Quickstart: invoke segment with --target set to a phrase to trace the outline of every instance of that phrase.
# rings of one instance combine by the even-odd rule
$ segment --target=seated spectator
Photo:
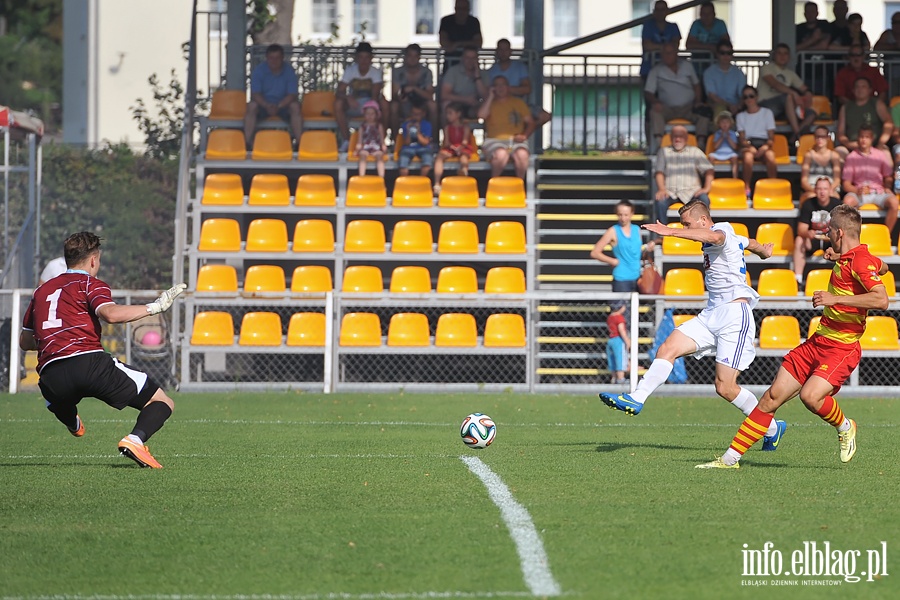
[[[875,52],[891,52],[900,51],[900,12],[894,12],[891,17],[891,23],[890,28],[884,31],[876,42],[873,48]]]
[[[745,105],[745,110],[737,114],[736,121],[739,139],[739,148],[742,156],[743,170],[742,177],[745,184],[745,193],[750,197],[750,187],[752,180],[752,170],[755,162],[761,162],[765,164],[768,178],[775,178],[777,174],[777,166],[775,162],[774,145],[775,124],[772,110],[759,105],[757,89],[749,85],[744,88],[742,98]]]
[[[688,134],[687,129],[681,125],[675,125],[671,131],[672,145],[660,148],[657,154],[654,176],[657,188],[655,197],[657,219],[662,222],[667,222],[666,212],[671,204],[678,202],[685,204],[694,199],[698,199],[708,206],[709,202],[708,193],[714,177],[714,169],[704,152],[698,148],[687,144]]]
[[[693,58],[707,59],[715,55],[718,45],[722,42],[730,42],[730,37],[725,22],[717,18],[713,2],[707,1],[700,4],[699,17],[691,24],[685,47],[693,53]]]
[[[715,131],[712,144],[713,150],[708,157],[717,161],[728,161],[731,166],[732,178],[738,178],[738,138],[734,128],[734,120],[730,112],[726,111],[721,111],[716,118],[718,129]]]
[[[803,80],[788,65],[790,61],[790,48],[782,42],[775,47],[770,61],[759,69],[758,100],[759,105],[772,111],[775,119],[787,119],[793,132],[793,142],[797,141],[800,135],[805,132],[818,116],[811,110],[812,102],[812,95]],[[798,112],[803,113],[802,117],[798,119]]]
[[[421,64],[421,47],[417,44],[410,44],[404,51],[403,66],[394,68],[392,78],[391,125],[392,132],[398,131],[402,120],[410,116],[413,102],[418,101],[426,112],[426,118],[433,123],[437,123],[438,117],[434,96],[434,88],[431,70]]]
[[[355,149],[359,158],[358,167],[360,176],[365,176],[367,169],[368,157],[371,156],[375,158],[378,177],[384,178],[385,172],[385,165],[384,161],[386,152],[384,127],[381,121],[381,115],[378,103],[372,99],[363,104],[363,121],[360,127],[358,139]]]
[[[478,111],[482,101],[488,94],[488,86],[487,75],[479,67],[477,51],[467,47],[462,54],[461,62],[447,70],[441,81],[440,99],[442,111],[452,102],[462,105],[464,119],[478,119]]]
[[[801,202],[796,227],[796,234],[793,253],[793,269],[798,282],[802,283],[807,259],[819,250],[824,251],[831,245],[827,237],[831,210],[841,204],[841,200],[833,194],[831,182],[824,176],[815,181],[813,197]]]
[[[387,102],[382,93],[383,79],[381,70],[372,66],[373,54],[372,46],[366,42],[360,42],[355,49],[355,59],[353,63],[347,66],[338,84],[334,108],[339,133],[342,137],[341,152],[346,152],[349,140],[349,128],[348,117],[363,117],[363,105],[370,101],[374,101],[378,104],[382,118],[386,115],[390,114]]]
[[[874,95],[885,99],[888,93],[888,83],[877,67],[870,66],[867,61],[867,55],[858,44],[853,44],[848,51],[848,64],[840,69],[836,75],[834,94],[837,99],[838,103],[842,105],[855,98],[854,86],[857,79],[863,77],[869,81]]]
[[[832,22],[832,37],[829,46],[829,50],[845,50],[850,51],[852,45],[859,45],[862,51],[867,55],[871,50],[871,43],[867,35],[862,29],[862,15],[855,13],[846,18],[847,28],[838,27]],[[835,12],[837,15],[837,3],[835,3]],[[843,3],[844,7],[846,7],[846,2]]]
[[[247,106],[244,121],[245,140],[248,148],[252,146],[257,120],[277,116],[289,123],[293,137],[298,140],[302,132],[302,120],[301,107],[298,97],[298,79],[296,73],[284,60],[284,50],[280,45],[274,44],[267,47],[265,61],[254,67],[251,73],[251,99]]]
[[[410,116],[402,125],[399,130],[405,142],[399,153],[399,175],[404,176],[409,175],[409,166],[413,159],[417,157],[421,160],[421,176],[427,176],[434,161],[434,155],[431,144],[433,135],[431,123],[426,119],[425,105],[422,100],[415,98],[411,102]]]
[[[439,42],[441,49],[445,51],[444,74],[450,68],[459,63],[464,50],[468,48],[476,51],[482,47],[483,41],[479,20],[471,14],[470,0],[456,0],[453,14],[442,17],[439,26]]]
[[[864,204],[873,204],[886,211],[885,224],[891,232],[897,222],[898,198],[892,191],[892,164],[885,152],[873,148],[874,134],[871,126],[864,125],[859,128],[857,138],[858,145],[846,158],[842,173],[842,187],[845,192],[844,203],[857,208]]]
[[[666,20],[669,12],[667,2],[659,0],[655,3],[651,16],[644,23],[641,34],[642,48],[642,61],[639,73],[641,78],[645,80],[654,64],[657,54],[661,52],[664,44],[671,43],[678,49],[682,37],[678,25]]]
[[[884,102],[872,95],[872,88],[869,80],[864,77],[859,77],[854,83],[854,100],[843,105],[840,109],[838,117],[836,135],[836,151],[844,158],[853,150],[859,147],[855,134],[863,124],[867,125],[874,133],[875,146],[879,149],[886,151],[894,126],[889,112]]]
[[[828,179],[830,186],[830,191],[836,192],[840,185],[841,177],[841,157],[837,152],[828,147],[828,143],[830,135],[827,127],[820,125],[815,128],[814,133],[815,138],[813,147],[804,155],[801,170],[800,184],[803,191],[799,199],[801,203],[806,200],[816,195],[816,183],[821,179]]]
[[[463,176],[468,176],[468,166],[470,157],[475,153],[476,149],[470,145],[471,133],[470,127],[463,122],[462,117],[463,107],[457,103],[451,103],[445,108],[443,135],[443,142],[435,158],[434,185],[434,192],[435,196],[439,195],[443,173],[444,161],[450,158],[458,158],[460,163],[459,174]]]
[[[733,115],[739,112],[742,104],[741,95],[746,82],[746,76],[741,69],[732,63],[734,51],[730,41],[723,41],[718,43],[716,52],[717,62],[705,70],[703,74],[703,85],[707,95],[707,101],[715,115],[727,110]]]
[[[669,43],[665,43],[661,53],[661,62],[652,68],[648,75],[644,90],[647,103],[650,107],[650,117],[651,151],[658,148],[665,130],[667,121],[678,118],[688,120],[695,125],[698,143],[704,144],[709,131],[709,117],[696,110],[702,107],[702,91],[699,84],[699,80],[692,66],[685,60],[678,58],[676,45]],[[703,107],[708,112],[708,107]]]
[[[500,39],[497,43],[495,54],[495,63],[487,70],[488,83],[492,84],[495,77],[502,75],[506,78],[510,88],[510,94],[521,99],[527,103],[529,102],[532,89],[527,67],[521,60],[511,61],[512,49],[508,39]],[[539,104],[529,105],[538,128],[551,121],[551,114],[545,110]]]
[[[494,81],[487,98],[480,108],[478,115],[485,122],[485,138],[482,148],[486,158],[492,163],[492,176],[500,175],[510,160],[514,163],[516,176],[524,179],[528,168],[529,156],[528,137],[537,129],[530,110],[521,99],[511,96],[509,85],[504,76],[497,76]]]

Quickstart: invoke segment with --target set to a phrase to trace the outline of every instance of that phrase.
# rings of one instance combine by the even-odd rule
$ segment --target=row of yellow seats
[[[238,342],[241,346],[325,346],[326,316],[321,313],[296,313],[290,318],[286,339],[282,337],[282,323],[279,314],[271,312],[251,312],[243,315]],[[191,344],[195,346],[229,346],[234,344],[234,324],[232,315],[226,312],[208,311],[198,313],[194,319]],[[465,313],[446,313],[439,317],[434,335],[434,345],[441,347],[474,347],[478,345],[476,320],[473,315]],[[431,346],[431,333],[427,316],[420,313],[399,313],[392,316],[388,327],[387,346]],[[346,313],[342,319],[339,342],[341,346],[382,346],[382,331],[380,319],[375,313]],[[524,320],[519,314],[493,314],[486,320],[483,345],[487,347],[523,347],[527,344]]]
[[[256,161],[291,161],[294,157],[290,134],[286,130],[274,129],[262,129],[255,134],[250,158]],[[246,160],[247,156],[245,136],[243,130],[233,129],[214,129],[207,139],[206,159],[223,161]],[[297,154],[297,161],[337,161],[339,157],[337,139],[334,132],[321,130],[308,130],[301,133]]]
[[[778,178],[763,178],[756,182],[752,199],[752,208],[760,210],[791,210],[795,208],[791,186],[789,180]],[[748,209],[744,180],[732,178],[715,178],[708,193],[711,210],[741,210]],[[675,209],[679,205],[674,205],[670,208]]]
[[[672,269],[667,272],[664,279],[663,294],[673,296],[697,296],[705,294],[703,274],[699,269]],[[799,294],[799,285],[793,271],[789,269],[765,269],[760,274],[757,286],[757,292],[762,296],[795,296]],[[811,297],[816,290],[826,290],[831,273],[830,269],[817,269],[807,273],[804,294]],[[889,297],[895,296],[896,291],[895,280],[893,274],[889,271],[882,279]],[[749,273],[746,280],[750,286]]]
[[[252,206],[290,206],[291,193],[287,176],[283,174],[255,174],[252,179],[247,201]],[[243,183],[240,175],[231,173],[216,173],[206,176],[201,201],[202,205],[244,205]],[[306,174],[299,177],[294,198],[294,206],[335,206],[337,197],[333,178],[329,175]],[[347,188],[345,206],[383,207],[387,205],[387,194],[384,179],[376,175],[350,176]],[[431,181],[427,176],[403,176],[396,179],[392,199],[392,207],[432,207],[434,203]],[[478,208],[479,194],[476,178],[466,176],[449,176],[443,179],[437,205],[441,207],[460,208]],[[499,176],[489,179],[485,201],[486,208],[522,208],[526,207],[524,181],[516,177]]]
[[[204,265],[199,270],[196,291],[203,292],[235,293],[239,290],[236,269],[229,265]],[[247,269],[243,288],[245,292],[285,292],[287,287],[283,267],[272,265],[255,265]],[[430,293],[432,289],[430,271],[424,266],[400,266],[393,269],[389,288],[391,293]],[[317,265],[302,265],[294,269],[290,288],[292,292],[327,292],[333,290],[332,275],[328,267]],[[484,293],[501,294],[524,294],[526,290],[525,276],[522,269],[515,267],[492,267],[487,274],[484,287]],[[473,268],[465,266],[449,266],[441,269],[437,277],[437,293],[475,293],[479,292],[476,273]],[[376,266],[350,266],[344,272],[342,286],[343,292],[384,292],[382,271]]]
[[[287,224],[279,219],[256,219],[249,224],[245,247],[247,252],[286,252],[289,248]],[[335,244],[334,229],[330,220],[306,219],[296,222],[291,248],[292,252],[333,252]],[[205,252],[236,252],[241,250],[241,237],[239,223],[234,219],[216,218],[203,221],[198,249]],[[344,253],[384,253],[386,249],[386,237],[384,225],[381,221],[367,220],[354,220],[347,224],[344,241]],[[393,227],[391,253],[433,253],[434,241],[431,225],[425,221],[410,220],[397,222]],[[470,221],[447,221],[441,224],[436,248],[439,253],[479,253],[479,236],[476,224]],[[484,253],[526,253],[525,225],[512,221],[498,221],[488,224],[484,245]]]
[[[760,329],[759,338],[759,347],[765,349],[792,349],[801,343],[799,321],[794,316],[768,316],[763,319]],[[898,326],[895,318],[887,316],[869,316],[866,322],[866,329],[860,341],[861,347],[865,350],[900,350],[900,342],[898,342]],[[810,322],[807,334],[807,338],[812,336],[818,325],[821,317],[815,316]]]

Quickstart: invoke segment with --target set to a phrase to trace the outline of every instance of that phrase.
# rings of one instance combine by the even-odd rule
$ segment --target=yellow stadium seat
[[[446,176],[441,183],[441,188],[438,200],[438,207],[469,208],[477,208],[479,204],[479,196],[477,182],[474,177],[466,176]]]
[[[191,345],[202,345],[229,346],[234,343],[234,325],[232,315],[226,312],[210,311],[198,313],[194,318],[191,339]]]
[[[749,238],[749,231],[747,225],[743,223],[734,222],[730,222],[735,233],[737,235]]]
[[[765,349],[792,349],[800,344],[800,328],[798,320],[792,316],[768,316],[763,319],[760,329],[759,338],[759,347]]]
[[[832,269],[817,269],[809,271],[806,275],[805,288],[804,292],[805,296],[812,296],[814,291],[823,291],[827,290],[828,284],[832,273]]]
[[[241,248],[240,228],[237,221],[233,219],[226,219],[219,218],[215,219],[208,219],[202,222],[198,248],[200,251],[217,252],[230,252],[239,251]]]
[[[397,313],[392,316],[389,323],[387,342],[387,346],[414,346],[418,347],[430,345],[430,337],[429,324],[426,315],[419,313]]]
[[[392,235],[391,248],[391,252],[396,253],[423,253],[430,254],[433,250],[433,236],[431,226],[427,221],[410,220],[408,221],[401,221],[395,224]]]
[[[485,244],[485,253],[526,253],[526,235],[523,223],[512,221],[498,221],[490,224],[487,229]]]
[[[663,254],[670,255],[698,255],[702,254],[702,246],[700,242],[685,239],[672,236],[664,236],[662,246]],[[669,223],[668,226],[676,229],[684,227],[679,223]]]
[[[894,297],[896,294],[896,284],[894,276],[892,272],[889,269],[881,278],[886,290],[888,297]]]
[[[207,141],[206,156],[206,160],[245,160],[247,156],[246,149],[246,144],[243,132],[239,130],[229,129],[214,129],[210,134]]]
[[[286,130],[265,129],[259,131],[255,134],[251,156],[252,160],[261,161],[290,161],[293,157],[290,134]]]
[[[209,175],[205,178],[202,197],[201,204],[206,205],[242,205],[244,200],[244,191],[241,176],[237,174],[227,173],[215,173]]]
[[[516,267],[493,267],[488,271],[485,282],[485,293],[504,294],[524,294],[526,291],[526,283],[524,271],[520,268]]]
[[[796,158],[798,165],[802,165],[806,154],[815,146],[815,138],[814,134],[805,134],[800,137]],[[827,142],[828,149],[834,149],[834,142],[829,135]]]
[[[775,160],[776,164],[790,164],[790,157],[787,138],[785,135],[779,134],[775,134],[774,139],[773,149],[775,156]]]
[[[712,183],[708,194],[710,202],[710,208],[713,210],[736,210],[747,209],[747,200],[745,192],[744,182],[740,179],[728,178],[715,178]]]
[[[809,325],[808,329],[807,338],[810,338],[815,332],[821,320],[821,316],[816,316],[811,319]]]
[[[430,179],[427,177],[416,175],[398,177],[394,184],[392,199],[392,207],[414,207],[418,208],[431,207],[434,205],[433,193]]]
[[[760,274],[757,286],[757,292],[762,296],[796,296],[798,293],[798,283],[792,270],[788,269],[765,269]]]
[[[280,346],[282,342],[282,332],[280,315],[273,312],[250,312],[243,315],[239,339],[239,345],[246,346]]]
[[[255,174],[252,179],[249,194],[248,205],[287,206],[290,204],[290,191],[287,176],[282,174]]]
[[[878,223],[863,223],[860,234],[860,242],[867,245],[870,253],[879,256],[889,256],[893,255],[891,244],[891,234],[886,225]]]
[[[900,342],[898,342],[898,327],[896,319],[890,316],[870,316],[866,318],[866,328],[864,333],[860,340],[860,345],[863,350],[896,350],[900,349]]]
[[[344,272],[342,286],[342,292],[367,293],[379,293],[383,292],[383,278],[382,273],[379,267],[364,265],[348,266]]]
[[[336,123],[334,115],[335,91],[310,91],[303,95],[301,106],[301,113],[306,124],[323,123]]]
[[[489,180],[485,200],[485,206],[488,208],[525,208],[526,204],[524,181],[517,177],[501,176],[493,177]]]
[[[792,196],[791,185],[788,180],[775,178],[773,179],[766,178],[757,180],[753,195],[753,208],[763,210],[791,210],[795,208]]]
[[[247,239],[245,249],[249,252],[286,252],[288,248],[288,235],[286,223],[279,219],[254,219],[250,224],[248,228]]]
[[[381,345],[381,327],[380,320],[377,314],[371,313],[346,313],[342,319],[339,342],[341,346],[361,346],[372,347]]]
[[[445,347],[473,347],[477,346],[477,331],[476,322],[474,316],[470,314],[460,313],[447,313],[440,316],[438,322],[435,337],[435,345]]]
[[[355,220],[347,224],[344,242],[344,251],[350,253],[381,253],[385,251],[385,232],[383,223],[380,221],[368,220]]]
[[[322,313],[316,313],[307,312],[293,314],[289,322],[287,337],[287,346],[312,346],[321,347],[326,345],[326,316]]]
[[[244,286],[244,292],[282,292],[286,291],[285,275],[282,267],[274,265],[255,265],[248,268],[245,275]]]
[[[674,326],[677,327],[689,320],[695,317],[697,315],[687,314],[678,314],[673,316]]]
[[[395,268],[392,273],[390,284],[390,293],[431,293],[431,278],[430,273],[426,267],[422,266],[401,266]]]
[[[311,130],[307,130],[302,133],[299,144],[298,155],[298,160],[303,161],[338,161],[338,147],[335,133],[331,131]]]
[[[202,265],[199,270],[196,287],[196,292],[237,292],[238,285],[236,269],[232,266],[228,265],[220,265]]]
[[[333,290],[333,284],[331,272],[328,267],[320,265],[302,265],[295,268],[292,274],[291,287],[291,292],[328,292]]]
[[[438,240],[438,253],[478,253],[478,231],[475,223],[468,221],[448,221],[442,224],[439,231]]]
[[[386,191],[384,179],[376,175],[351,176],[347,187],[346,198],[346,206],[357,206],[380,207],[386,206]]]
[[[494,314],[489,316],[485,324],[484,339],[484,346],[489,347],[526,347],[526,330],[524,320],[522,316],[517,314]]]
[[[299,177],[297,184],[295,196],[295,206],[335,206],[336,202],[336,196],[334,180],[331,175],[315,174],[304,174]]]
[[[663,294],[667,296],[699,296],[704,295],[705,291],[704,286],[703,275],[698,269],[670,269],[665,276],[663,290]]]
[[[816,124],[831,124],[835,117],[830,99],[826,96],[822,95],[814,95],[812,99],[812,105],[811,109],[817,114]]]
[[[218,120],[230,120],[235,121],[244,119],[247,105],[246,92],[242,90],[227,90],[221,89],[213,92],[210,109],[209,120],[213,121]]]
[[[334,251],[335,243],[335,238],[333,225],[330,221],[317,219],[299,220],[295,225],[292,248],[293,252],[325,252],[330,253]]]
[[[762,223],[757,229],[755,238],[760,244],[773,243],[773,256],[787,256],[792,254],[794,246],[794,233],[791,224],[780,222],[778,223]]]
[[[441,269],[438,276],[437,285],[437,293],[478,293],[477,275],[475,271],[472,267],[462,266],[449,266]]]
[[[662,138],[660,147],[667,147],[672,145],[671,133],[665,133]],[[695,134],[689,132],[686,145],[691,146],[698,147],[698,142]]]

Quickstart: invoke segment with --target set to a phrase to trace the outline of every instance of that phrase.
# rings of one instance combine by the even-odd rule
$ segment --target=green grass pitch
[[[0,598],[157,598],[161,600],[479,598],[530,597],[514,542],[484,485],[459,458],[477,455],[502,481],[531,516],[564,598],[900,598],[900,509],[897,448],[900,399],[839,399],[846,414],[859,422],[859,451],[851,464],[840,464],[835,432],[793,400],[778,413],[790,426],[778,452],[750,450],[740,471],[694,470],[726,449],[742,416],[712,394],[704,398],[651,398],[642,414],[633,418],[611,411],[589,396],[494,394],[175,394],[176,414],[148,444],[164,470],[143,470],[116,453],[116,442],[132,428],[135,411],[117,412],[90,398],[80,405],[88,432],[81,440],[70,436],[36,394],[0,395]],[[800,585],[808,580],[844,581],[836,577],[743,577],[743,551],[772,542],[790,567],[790,554],[811,540],[844,551],[861,550],[856,572],[866,569],[866,551],[887,544],[886,577],[829,587]],[[487,413],[499,424],[493,446],[477,452],[462,445],[457,428],[464,415],[476,411]],[[790,589],[774,584],[795,579]]]

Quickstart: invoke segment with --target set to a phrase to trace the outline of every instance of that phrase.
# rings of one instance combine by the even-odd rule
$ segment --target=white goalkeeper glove
[[[176,297],[180,295],[187,287],[185,283],[181,283],[176,285],[164,292],[153,302],[146,304],[147,310],[150,315],[156,315],[169,309],[172,305]]]

